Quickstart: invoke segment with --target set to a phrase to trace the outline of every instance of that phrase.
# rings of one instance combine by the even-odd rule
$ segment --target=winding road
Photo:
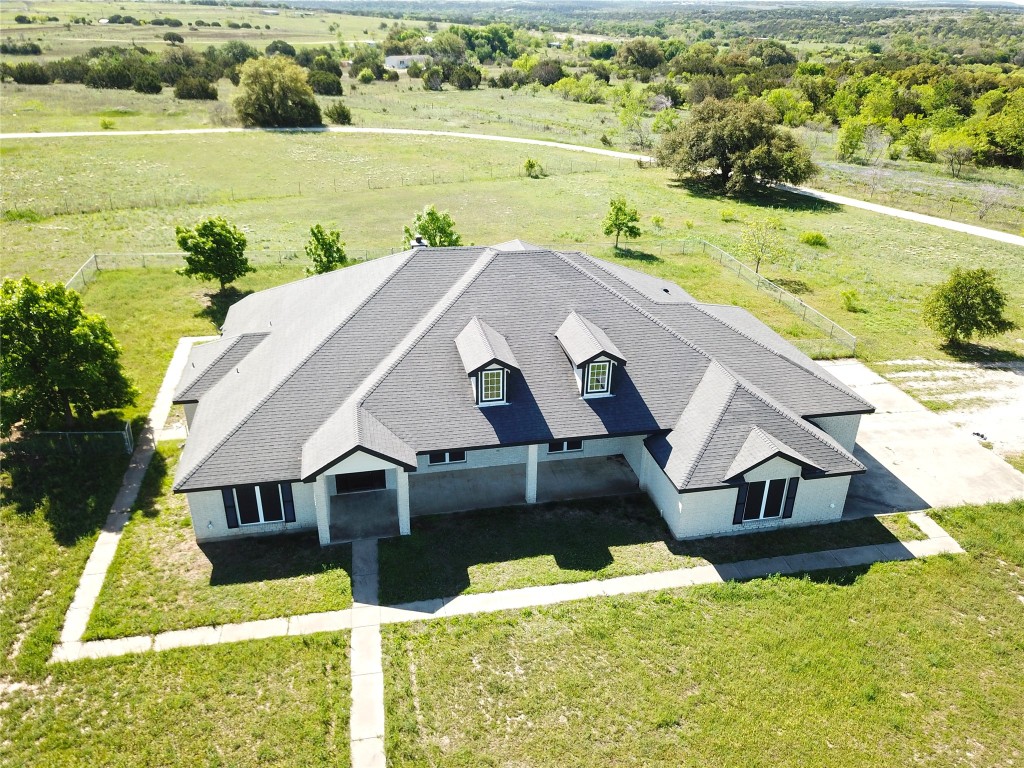
[[[368,134],[436,137],[498,142],[538,146],[641,162],[655,162],[653,157],[646,155],[546,140],[477,133],[412,129],[341,126],[329,126],[321,128],[291,129],[209,128],[154,130],[97,131],[42,132],[10,133],[0,134],[0,141],[35,139],[71,139],[76,138],[222,134],[263,132]],[[1024,237],[982,227],[882,205],[804,187],[778,185],[784,190],[844,206],[852,207],[1014,245],[1024,246]]]

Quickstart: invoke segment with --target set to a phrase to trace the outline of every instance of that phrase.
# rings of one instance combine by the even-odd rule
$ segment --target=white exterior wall
[[[313,485],[299,482],[291,484],[296,516],[296,521],[292,523],[279,522],[241,525],[237,528],[228,528],[221,490],[186,493],[186,497],[189,505],[194,530],[197,541],[211,541],[258,535],[268,535],[295,532],[317,528],[317,518]]]
[[[639,478],[640,451],[643,447],[643,435],[633,437],[604,438],[583,440],[583,451],[576,451],[549,453],[546,443],[538,445],[538,461],[542,462],[547,461],[568,460],[593,457],[608,456],[623,454]]]
[[[861,415],[856,414],[852,415],[821,417],[808,420],[832,437],[849,452],[853,452],[860,421]]]
[[[404,474],[403,468],[372,455],[357,451],[345,459],[330,467],[315,479],[313,495],[315,499],[315,516],[321,545],[326,546],[330,544],[330,498],[336,488],[334,475],[368,471],[385,470],[386,488],[398,491],[398,512],[400,524],[403,533],[407,533],[409,515],[407,485],[404,490],[402,481],[398,478],[398,474]]]
[[[527,464],[528,446],[516,446],[514,447],[485,449],[466,451],[466,462],[457,463],[430,465],[426,453],[417,457],[417,471],[424,473],[456,471],[456,470],[522,464]]]
[[[747,533],[752,531],[838,521],[841,517],[851,477],[845,476],[809,480],[801,479],[797,490],[792,518],[750,521],[737,525],[733,524],[738,489],[732,488],[686,493],[679,493],[654,460],[648,456],[644,466],[643,485],[674,536],[678,539]],[[776,457],[743,476],[749,482],[799,476],[801,468],[784,459]]]

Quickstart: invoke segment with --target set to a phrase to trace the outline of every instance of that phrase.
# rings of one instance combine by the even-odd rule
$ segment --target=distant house
[[[397,70],[405,70],[414,62],[422,65],[430,60],[430,56],[424,55],[394,55],[385,57],[385,68]]]
[[[699,303],[674,284],[582,253],[555,251],[515,241],[491,247],[419,248],[249,295],[230,309],[219,340],[194,348],[174,397],[185,409],[189,432],[173,488],[187,495],[197,540],[316,529],[323,544],[365,537],[408,534],[419,515],[642,490],[653,500],[674,536],[684,538],[835,520],[841,516],[851,476],[866,470],[852,455],[860,418],[874,408],[743,309]]]

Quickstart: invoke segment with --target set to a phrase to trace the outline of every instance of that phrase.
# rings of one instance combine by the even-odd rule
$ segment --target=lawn
[[[41,678],[77,586],[78,580],[120,485],[128,458],[124,454],[71,456],[60,454],[38,457],[12,452],[5,447],[0,483],[0,677]]]
[[[946,358],[934,337],[922,329],[921,304],[930,287],[944,278],[953,266],[983,264],[995,269],[1010,297],[1010,317],[1024,324],[1024,270],[1017,247],[784,194],[729,201],[677,187],[669,173],[621,161],[537,147],[511,147],[467,140],[370,136],[249,134],[137,138],[127,142],[101,136],[72,145],[55,141],[8,142],[5,148],[4,209],[33,210],[43,219],[0,222],[7,252],[4,273],[66,280],[91,252],[173,251],[173,226],[217,214],[236,222],[248,235],[250,252],[259,257],[279,249],[299,251],[313,222],[339,226],[353,255],[378,255],[400,245],[402,227],[427,202],[451,211],[467,242],[490,243],[515,237],[613,255],[600,229],[610,196],[623,193],[641,212],[645,235],[634,251],[616,255],[635,268],[672,278],[703,300],[741,303],[793,339],[807,336],[808,328],[765,294],[756,294],[738,278],[723,279],[722,268],[681,239],[700,236],[736,253],[746,222],[773,215],[782,218],[788,259],[762,270],[858,336],[858,354],[869,361],[911,357]],[[123,328],[155,294],[120,285],[116,296],[134,306],[111,306]],[[971,355],[1021,354],[1013,332],[997,337]],[[537,181],[520,174],[525,157],[535,157],[551,172]],[[798,242],[800,232],[822,231],[830,245],[816,249]],[[852,289],[858,292],[857,311],[844,311],[841,292]],[[280,280],[301,274],[299,266],[277,275]],[[209,287],[184,282],[198,297]],[[177,292],[174,301],[195,301]],[[77,162],[63,162],[73,152]]]
[[[380,596],[383,603],[390,604],[523,587],[599,579],[803,552],[924,538],[920,530],[903,515],[712,539],[678,542],[671,537],[656,510],[647,498],[639,495],[459,514],[415,518],[410,536],[380,542]]]
[[[145,768],[149,766],[336,766],[349,764],[349,710],[350,692],[347,632],[168,651],[51,667],[46,679],[28,686],[0,687],[0,764],[11,765]]]
[[[1024,503],[943,511],[938,519],[966,545],[969,553],[795,578],[782,577],[619,598],[583,601],[544,608],[385,627],[384,634],[388,764],[573,766],[642,764],[650,766],[758,765],[790,766],[963,765],[1010,766],[1024,754],[1024,734],[1018,726],[1024,709],[1024,623],[1018,598],[1024,573]]]
[[[351,606],[351,546],[321,548],[315,534],[196,545],[186,498],[169,490],[181,445],[163,442],[152,461],[134,513],[125,531],[86,630],[86,639],[108,638],[341,609]]]

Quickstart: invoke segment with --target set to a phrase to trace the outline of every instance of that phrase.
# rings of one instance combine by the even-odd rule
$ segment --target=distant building
[[[385,57],[385,67],[389,69],[400,70],[405,70],[414,62],[422,65],[429,61],[430,57],[426,55],[395,55]]]

